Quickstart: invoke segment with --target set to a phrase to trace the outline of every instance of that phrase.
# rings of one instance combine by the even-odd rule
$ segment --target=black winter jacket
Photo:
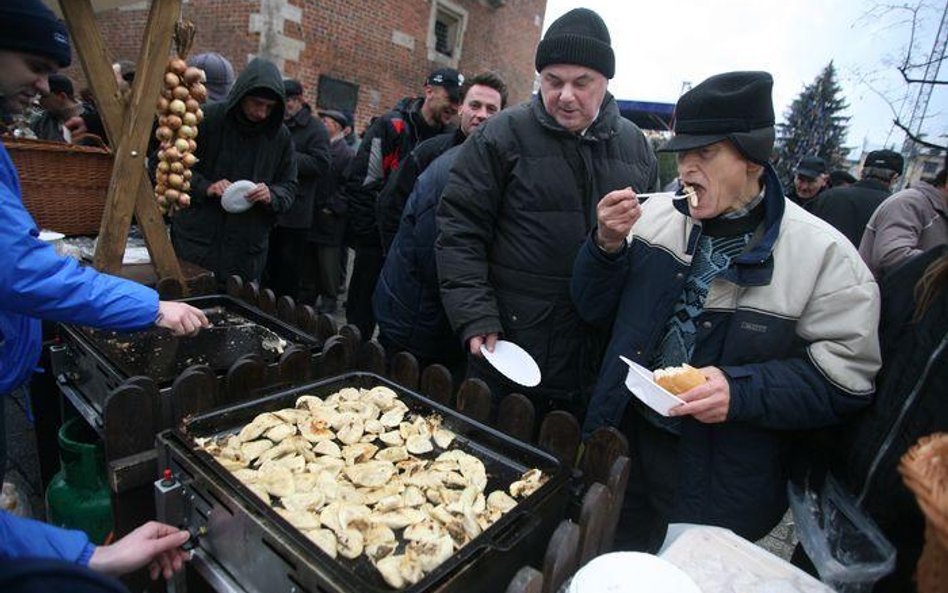
[[[325,126],[320,119],[313,116],[309,105],[305,104],[296,114],[284,123],[290,131],[295,151],[297,166],[297,181],[298,187],[296,197],[290,209],[278,216],[277,224],[284,228],[309,229],[313,221],[313,204],[318,184],[323,183],[329,172],[331,160],[329,136]]]
[[[199,126],[196,155],[199,160],[193,170],[191,206],[176,213],[172,222],[172,240],[177,255],[215,273],[221,283],[231,274],[238,274],[246,280],[259,280],[265,265],[270,231],[278,213],[287,211],[293,203],[297,189],[296,161],[290,133],[283,123],[285,105],[282,77],[274,64],[261,59],[252,60],[238,78],[225,102],[209,104],[205,110],[205,119]],[[268,205],[256,204],[244,213],[232,214],[223,210],[218,197],[206,195],[208,187],[220,179],[235,181],[245,179],[268,185],[273,201]],[[255,88],[267,88],[280,98],[268,119],[258,125],[247,121],[240,107],[241,99]]]
[[[348,227],[347,231],[349,243],[355,246],[380,247],[379,229],[376,218],[376,202],[379,194],[392,173],[397,170],[417,144],[442,132],[442,126],[430,127],[421,113],[424,98],[405,98],[398,103],[395,108],[378,118],[367,130],[347,173],[346,192],[349,205]]]
[[[911,578],[923,545],[924,520],[912,493],[906,488],[897,470],[901,456],[923,436],[948,430],[948,327],[948,292],[941,293],[918,323],[911,322],[917,304],[912,291],[929,264],[948,253],[948,247],[943,246],[914,257],[881,280],[882,310],[880,329],[883,364],[877,379],[877,389],[873,405],[855,419],[842,441],[846,446],[834,448],[842,453],[835,464],[834,474],[840,477],[898,550],[896,571],[873,591],[904,591],[915,590]]]
[[[498,332],[527,350],[537,361],[544,379],[528,396],[579,401],[577,396],[592,390],[605,336],[595,336],[579,318],[570,299],[569,287],[575,255],[595,223],[597,202],[610,191],[628,187],[642,193],[657,185],[657,160],[641,130],[620,116],[614,97],[606,93],[599,116],[583,137],[565,130],[546,112],[539,95],[531,102],[506,110],[487,121],[463,144],[437,212],[436,258],[444,307],[463,344],[474,335]]]
[[[463,359],[463,352],[446,316],[440,298],[434,248],[436,233],[435,213],[451,169],[461,147],[453,147],[433,162],[417,180],[404,208],[404,215],[382,269],[373,298],[374,311],[380,332],[386,340],[426,360],[452,363]],[[441,135],[419,146],[441,139]]]
[[[388,252],[398,231],[404,208],[418,178],[432,162],[452,147],[461,144],[466,137],[459,128],[452,132],[441,134],[420,143],[409,156],[390,177],[378,198],[377,213],[383,249]]]
[[[861,180],[850,186],[833,188],[821,193],[811,201],[810,212],[828,222],[841,232],[858,248],[867,224],[875,210],[890,194],[888,187],[880,181],[871,178]]]
[[[331,143],[330,150],[332,159],[329,172],[317,186],[314,204],[313,222],[308,235],[308,241],[318,244],[333,246],[342,245],[348,208],[344,187],[346,170],[356,153],[343,137]]]

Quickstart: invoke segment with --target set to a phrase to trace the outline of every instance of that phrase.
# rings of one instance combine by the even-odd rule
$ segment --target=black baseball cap
[[[884,149],[870,152],[867,156],[864,163],[864,167],[869,167],[889,170],[901,175],[904,168],[904,160],[902,155],[892,150]]]
[[[460,89],[464,82],[464,76],[454,69],[450,68],[443,68],[431,72],[427,78],[425,84],[429,86],[441,86],[446,89],[451,100],[456,103],[460,102]]]
[[[303,89],[302,85],[298,80],[292,79],[284,79],[283,83],[284,85],[284,91],[287,98],[295,96],[303,96]]]
[[[807,178],[814,179],[824,174],[828,173],[828,169],[826,161],[822,158],[817,156],[806,156],[801,160],[796,169],[796,174]]]

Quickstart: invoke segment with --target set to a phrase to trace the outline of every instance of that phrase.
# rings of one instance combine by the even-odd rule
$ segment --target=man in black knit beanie
[[[436,253],[443,303],[452,325],[470,356],[468,374],[488,383],[496,399],[516,390],[530,397],[541,415],[550,408],[564,408],[582,416],[598,368],[605,336],[580,322],[569,297],[569,280],[578,248],[595,224],[597,203],[609,193],[650,191],[657,183],[657,161],[641,130],[620,116],[615,99],[606,89],[616,70],[609,31],[599,14],[581,7],[570,11],[553,22],[537,47],[535,64],[540,76],[540,91],[530,103],[508,109],[490,120],[465,142],[454,166],[439,208]],[[507,380],[488,365],[482,355],[481,346],[492,352],[498,337],[514,342],[529,352],[539,365],[543,381],[528,390]]]

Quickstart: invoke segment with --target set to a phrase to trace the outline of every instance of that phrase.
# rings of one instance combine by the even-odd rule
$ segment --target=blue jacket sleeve
[[[86,534],[81,531],[58,528],[35,520],[22,518],[0,511],[0,558],[5,559],[26,558],[50,558],[59,559],[87,566],[96,546],[90,542]]]
[[[629,269],[629,258],[630,248],[625,246],[615,254],[607,254],[598,248],[593,238],[596,232],[595,227],[580,249],[574,264],[571,282],[571,296],[579,314],[587,323],[606,328],[610,328],[615,319],[617,309]]]
[[[91,268],[81,266],[75,259],[58,256],[52,247],[39,239],[35,223],[24,207],[19,195],[13,191],[14,186],[0,178],[0,267],[0,309],[36,318],[121,330],[133,330],[147,327],[154,323],[158,310],[158,297],[156,291],[136,283],[100,273]]]

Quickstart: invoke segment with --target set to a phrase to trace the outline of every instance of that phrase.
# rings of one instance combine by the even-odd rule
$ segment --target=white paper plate
[[[701,590],[687,574],[672,563],[652,555],[635,552],[615,552],[602,555],[593,559],[577,572],[570,583],[566,593],[701,593]]]
[[[224,210],[231,213],[240,213],[249,209],[254,204],[245,198],[246,194],[256,186],[255,182],[247,180],[239,180],[231,184],[224,192],[221,198],[221,205]]]
[[[667,391],[654,382],[653,372],[623,356],[619,357],[630,367],[625,382],[627,388],[640,400],[655,411],[664,416],[669,416],[669,410],[686,402]]]
[[[518,345],[508,341],[498,340],[495,345],[493,352],[488,351],[485,345],[481,345],[481,352],[485,358],[496,370],[515,383],[527,387],[535,387],[541,382],[541,372],[536,362],[531,355]]]

